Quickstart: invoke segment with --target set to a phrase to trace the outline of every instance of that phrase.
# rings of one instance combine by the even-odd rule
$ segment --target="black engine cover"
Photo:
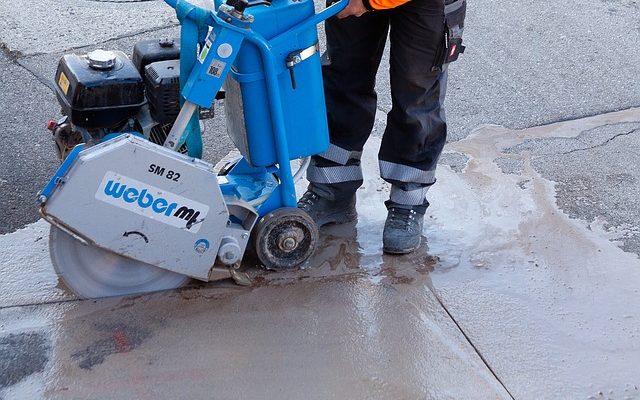
[[[145,69],[145,82],[150,111],[154,120],[162,124],[174,122],[180,110],[180,85],[179,80],[180,60],[169,60],[156,62],[147,65]]]
[[[100,128],[108,128],[117,126],[136,114],[145,101],[143,80],[135,66],[123,52],[113,51],[116,57],[115,65],[108,69],[97,69],[90,67],[87,57],[74,54],[65,55],[59,62],[56,74],[56,94],[61,105],[63,114],[67,115],[73,124],[89,129]]]

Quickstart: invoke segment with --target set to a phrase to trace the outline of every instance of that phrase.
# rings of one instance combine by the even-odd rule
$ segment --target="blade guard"
[[[240,248],[240,259],[244,253],[250,232],[258,217],[254,208],[236,198],[230,199],[228,206],[220,190],[217,177],[211,164],[177,153],[130,134],[125,134],[79,152],[75,161],[57,176],[55,189],[48,192],[48,196],[41,206],[41,212],[46,219],[79,237],[90,244],[136,260],[198,279],[208,281],[214,266],[225,266],[218,254],[221,245],[232,241]]]

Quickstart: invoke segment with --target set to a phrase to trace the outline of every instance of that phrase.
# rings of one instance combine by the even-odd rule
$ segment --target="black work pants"
[[[443,104],[446,88],[446,73],[432,67],[439,65],[438,54],[444,41],[444,0],[413,0],[392,10],[369,12],[360,17],[350,17],[340,20],[334,17],[325,22],[328,61],[322,66],[331,144],[327,151],[313,158],[307,174],[313,191],[326,198],[339,201],[352,195],[363,182],[360,161],[362,149],[372,130],[377,108],[377,95],[375,91],[375,80],[388,34],[390,38],[390,74],[392,107],[387,116],[387,123],[379,153],[380,176],[392,184],[389,203],[427,209],[426,192],[435,181],[436,164],[445,143],[447,131]]]

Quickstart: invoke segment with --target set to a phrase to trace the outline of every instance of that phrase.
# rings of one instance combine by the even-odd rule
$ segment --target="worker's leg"
[[[387,124],[379,154],[381,177],[392,184],[390,199],[386,203],[390,213],[385,228],[385,250],[399,253],[411,251],[419,245],[423,219],[428,203],[426,199],[427,190],[435,181],[436,165],[446,140],[447,129],[445,120],[443,103],[446,90],[446,73],[433,68],[439,65],[438,54],[444,42],[444,10],[441,2],[430,0],[414,0],[393,10],[391,17],[391,49],[390,66],[392,101],[392,108],[387,117]]]
[[[339,201],[352,197],[357,189],[362,183],[362,173],[360,169],[360,157],[364,144],[369,136],[373,127],[377,106],[377,96],[375,90],[375,78],[384,48],[388,32],[389,20],[389,12],[367,13],[360,17],[350,17],[343,19],[331,18],[326,22],[327,54],[323,67],[323,75],[331,146],[327,151],[313,158],[307,173],[308,179],[311,183],[309,189],[329,201]]]

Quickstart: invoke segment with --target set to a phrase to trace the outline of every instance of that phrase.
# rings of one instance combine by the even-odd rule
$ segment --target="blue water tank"
[[[286,59],[292,53],[314,46],[318,41],[316,27],[296,35],[290,35],[272,43],[276,56],[276,63],[290,159],[305,157],[323,152],[329,146],[326,112],[319,52],[296,65],[294,69],[296,85],[294,90],[289,71],[286,67]],[[269,166],[277,163],[276,151],[263,65],[259,49],[250,42],[245,41],[235,61],[231,74],[225,83],[226,95],[225,106],[228,130],[233,141],[245,158],[254,166]],[[271,6],[259,6],[246,10],[255,17],[252,29],[269,40],[313,15],[315,10],[313,0],[274,0]]]

